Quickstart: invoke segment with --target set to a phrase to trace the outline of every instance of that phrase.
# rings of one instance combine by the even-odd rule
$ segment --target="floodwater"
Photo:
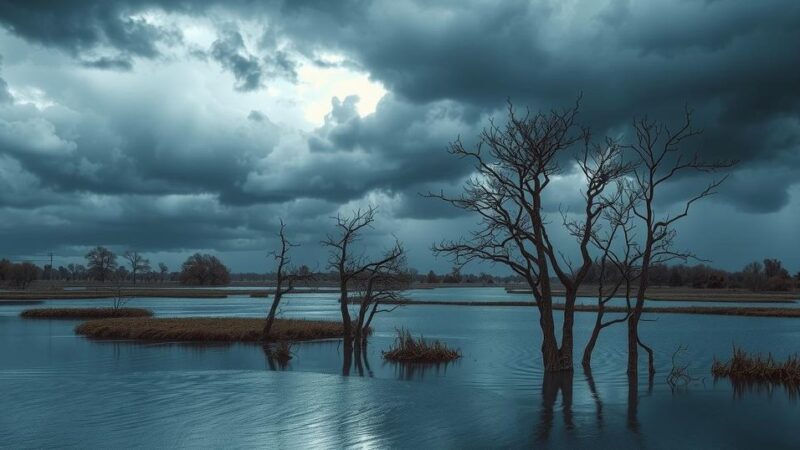
[[[346,364],[340,341],[295,344],[293,359],[284,367],[268,359],[259,345],[201,345],[90,341],[72,333],[78,321],[22,320],[17,316],[26,306],[0,305],[0,447],[22,448],[219,447],[317,447],[486,448],[509,447],[578,448],[800,448],[800,402],[780,387],[734,388],[728,380],[714,381],[709,372],[712,359],[729,357],[732,345],[781,357],[800,351],[800,319],[663,314],[650,314],[642,325],[642,338],[654,347],[658,372],[650,383],[645,372],[632,381],[625,373],[625,328],[616,325],[605,330],[595,351],[593,373],[585,374],[579,367],[572,376],[542,374],[539,351],[538,320],[535,307],[412,305],[375,316],[374,332],[364,354]],[[232,297],[225,299],[136,298],[128,306],[152,308],[158,316],[263,316],[269,298]],[[388,349],[399,326],[458,347],[464,357],[447,366],[399,366],[382,360],[380,351]],[[313,319],[338,319],[336,294],[318,293],[287,296],[280,315]],[[527,299],[525,295],[507,294],[500,288],[446,289],[411,291],[412,299],[452,300]],[[673,353],[682,344],[689,348],[678,357],[695,381],[674,393],[665,382]],[[594,313],[576,314],[576,353],[580,354],[594,320]],[[101,306],[104,300],[47,301],[44,306]]]

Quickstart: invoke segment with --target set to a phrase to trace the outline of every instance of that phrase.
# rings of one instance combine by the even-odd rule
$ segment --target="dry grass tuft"
[[[402,329],[397,330],[397,336],[394,347],[388,351],[383,352],[383,357],[388,360],[399,362],[411,362],[428,363],[447,362],[452,361],[461,357],[460,351],[448,348],[447,345],[437,340],[431,342],[427,341],[422,337],[415,339],[408,330]]]
[[[728,377],[734,381],[747,382],[765,382],[796,387],[800,386],[800,356],[794,355],[781,362],[774,359],[770,353],[766,356],[759,354],[750,355],[741,349],[734,346],[732,359],[726,362],[722,362],[715,359],[711,370],[714,377]]]
[[[87,319],[118,318],[149,317],[153,315],[152,311],[140,308],[114,308],[108,307],[102,308],[99,307],[95,308],[47,308],[29,309],[22,312],[20,316],[24,318],[45,319]]]
[[[258,318],[131,318],[129,319],[105,319],[88,321],[76,327],[76,333],[92,338],[103,339],[122,339],[173,342],[261,342],[264,323],[264,319]],[[343,334],[342,324],[337,322],[287,319],[276,319],[270,332],[269,341],[296,341],[335,338],[341,338]]]

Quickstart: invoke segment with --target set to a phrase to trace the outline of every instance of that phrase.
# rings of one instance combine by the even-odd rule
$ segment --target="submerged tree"
[[[473,260],[481,260],[505,265],[525,280],[533,293],[539,313],[539,323],[543,337],[542,352],[545,371],[572,370],[574,313],[577,292],[594,262],[590,254],[591,237],[608,203],[604,195],[630,168],[621,158],[621,148],[614,142],[607,140],[601,145],[592,144],[589,131],[577,125],[578,104],[565,110],[518,116],[509,102],[507,123],[503,128],[492,123],[480,134],[480,142],[475,149],[466,149],[458,139],[450,148],[451,153],[475,162],[476,175],[468,181],[462,196],[450,197],[442,193],[428,195],[443,200],[458,208],[475,213],[481,220],[479,229],[471,233],[469,238],[435,244],[433,248],[436,253],[449,254],[459,266]],[[562,225],[576,239],[581,257],[576,265],[555,248],[549,234],[543,206],[545,193],[553,177],[562,173],[561,164],[575,156],[577,169],[584,175],[586,184],[582,188],[584,203],[578,219],[572,221],[565,213]],[[553,313],[553,295],[550,278],[552,272],[566,289],[561,345],[558,344]]]
[[[599,252],[597,259],[597,312],[594,326],[584,350],[582,365],[587,374],[591,369],[591,360],[593,351],[602,330],[610,326],[627,321],[632,309],[632,286],[639,279],[640,271],[636,264],[642,257],[635,240],[632,209],[637,199],[635,193],[626,188],[626,184],[620,180],[616,191],[604,214],[605,230],[596,232],[592,237],[592,241]],[[607,304],[619,295],[621,289],[624,293],[628,312],[622,317],[605,320],[605,309]]]
[[[271,305],[268,311],[263,333],[263,341],[266,342],[274,322],[277,311],[283,296],[290,293],[294,290],[296,283],[301,280],[306,280],[311,278],[311,273],[305,265],[300,269],[293,269],[291,266],[291,258],[289,254],[290,249],[299,245],[290,242],[285,235],[285,223],[281,220],[278,234],[280,241],[280,249],[271,253],[277,264],[276,275],[276,286]]]
[[[638,347],[642,346],[649,354],[649,372],[654,373],[653,352],[641,342],[638,329],[644,307],[650,266],[678,258],[684,260],[694,257],[693,253],[673,250],[673,242],[676,235],[675,223],[687,216],[694,203],[715,193],[727,176],[712,181],[685,201],[675,214],[660,216],[656,211],[656,197],[671,180],[690,172],[714,172],[731,166],[736,163],[732,161],[707,162],[700,160],[697,154],[688,156],[683,145],[688,140],[701,132],[693,127],[691,112],[687,110],[682,125],[676,130],[645,117],[634,121],[636,141],[627,147],[635,154],[638,164],[633,176],[632,188],[639,198],[632,211],[639,220],[644,236],[644,242],[641,248],[640,274],[634,307],[628,319],[628,373],[636,373],[638,368]]]
[[[354,329],[354,341],[364,343],[369,332],[369,328],[375,315],[380,312],[389,312],[400,306],[403,299],[401,291],[409,285],[406,272],[406,260],[404,250],[400,243],[396,242],[394,247],[386,252],[387,256],[391,255],[396,257],[387,260],[383,263],[370,267],[354,279],[355,291],[360,295],[358,312]],[[380,310],[381,303],[388,303],[394,305]]]
[[[372,259],[362,254],[355,253],[352,246],[360,237],[364,230],[371,227],[375,220],[376,208],[371,206],[366,209],[360,209],[347,216],[339,215],[335,216],[337,233],[329,236],[321,243],[330,250],[328,266],[338,274],[340,291],[340,309],[342,317],[345,343],[349,345],[354,337],[354,331],[349,310],[349,292],[352,282],[372,272],[381,271],[389,265],[403,257],[404,251],[402,245],[398,242],[379,257]]]

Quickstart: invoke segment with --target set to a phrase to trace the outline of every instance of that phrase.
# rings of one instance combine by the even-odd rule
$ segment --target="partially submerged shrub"
[[[268,357],[276,360],[277,362],[285,364],[293,357],[293,353],[291,350],[292,344],[288,341],[282,340],[272,344],[268,345],[265,350]]]
[[[93,308],[45,308],[29,309],[22,312],[20,316],[24,318],[57,319],[90,319],[113,318],[148,317],[153,315],[152,311],[140,308],[120,308],[108,307],[102,308],[97,307]]]
[[[667,376],[667,383],[673,391],[680,389],[686,388],[694,381],[699,381],[699,379],[692,377],[688,372],[689,363],[683,363],[679,361],[679,356],[687,350],[687,346],[679,346],[672,356],[672,368],[670,372]]]
[[[421,336],[415,339],[408,330],[402,329],[398,329],[394,347],[387,351],[383,352],[383,357],[388,360],[399,362],[419,362],[424,363],[447,362],[460,358],[461,354],[459,350],[450,349],[447,345],[438,340],[432,341],[427,341]]]
[[[749,354],[740,348],[733,347],[733,356],[729,361],[725,362],[714,360],[711,371],[715,377],[728,377],[735,381],[748,381],[766,382],[791,386],[800,386],[800,356],[796,355],[789,356],[785,361],[776,361],[771,354],[764,356],[760,354]]]

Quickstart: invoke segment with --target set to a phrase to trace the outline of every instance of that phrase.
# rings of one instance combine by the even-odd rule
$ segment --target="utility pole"
[[[50,267],[48,275],[48,281],[52,281],[53,267],[53,253],[51,252],[49,253],[48,253],[50,260]]]

